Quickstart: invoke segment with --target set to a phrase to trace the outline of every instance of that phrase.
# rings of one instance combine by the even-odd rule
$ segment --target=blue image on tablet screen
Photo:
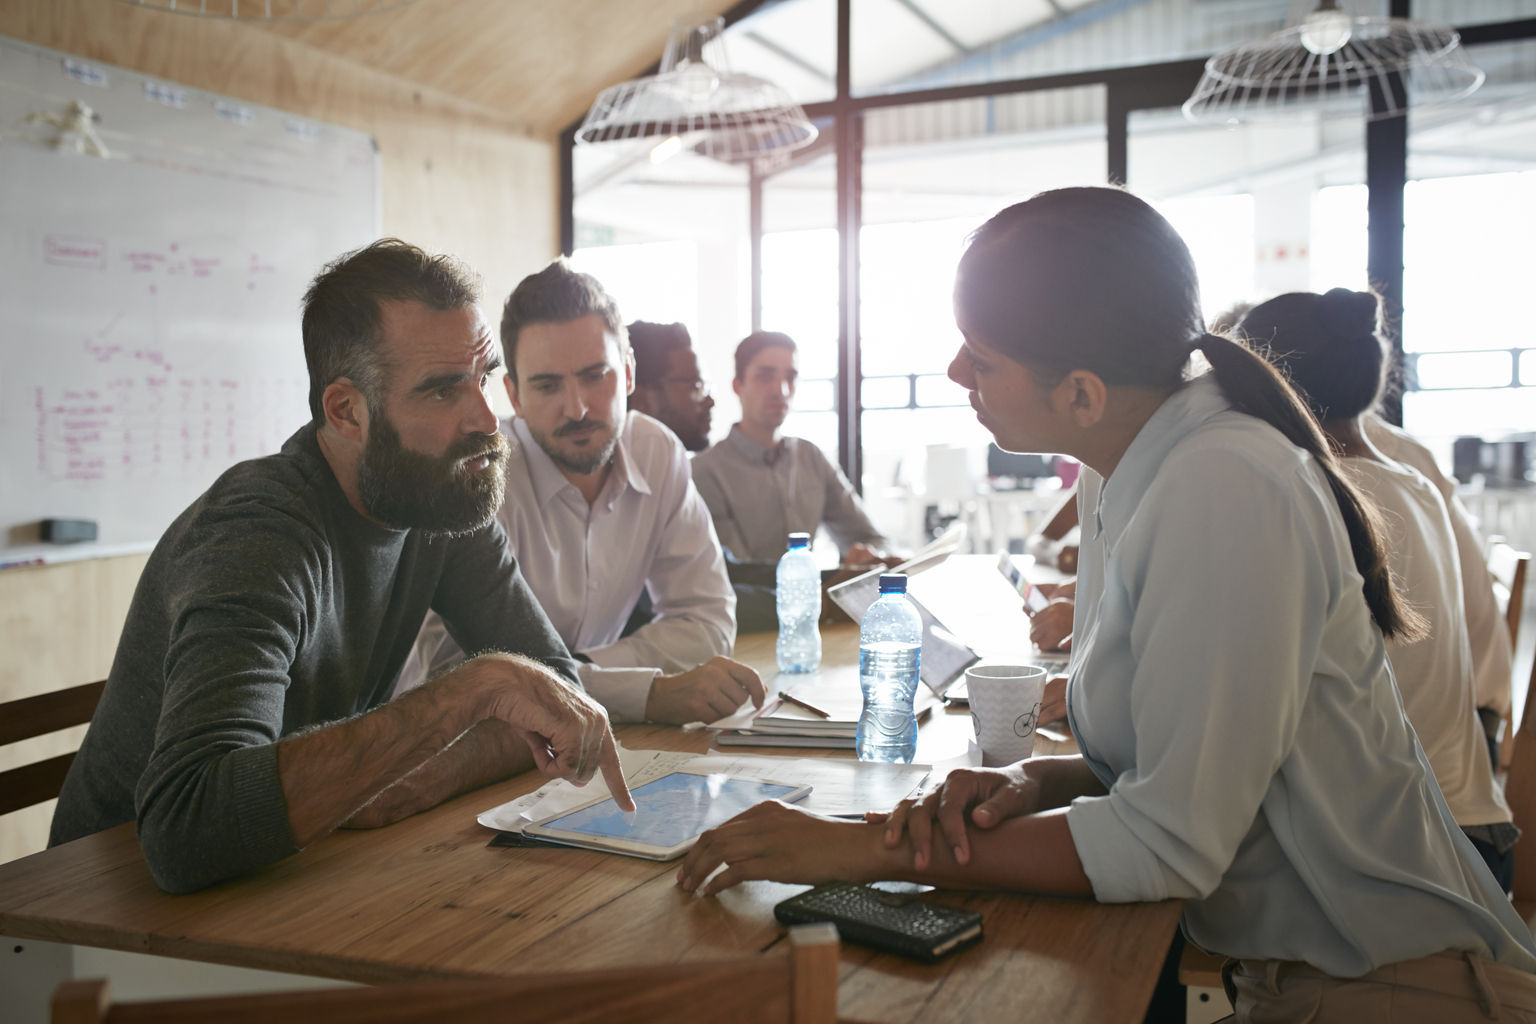
[[[637,809],[635,813],[622,812],[611,798],[559,818],[542,823],[540,827],[672,848],[761,802],[781,798],[793,792],[797,787],[730,778],[725,776],[673,773],[632,790]]]

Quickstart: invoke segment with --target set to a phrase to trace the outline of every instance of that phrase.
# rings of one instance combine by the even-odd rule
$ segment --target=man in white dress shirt
[[[554,627],[579,661],[582,685],[618,721],[653,721],[679,724],[723,718],[749,699],[760,706],[765,692],[755,671],[728,658],[735,639],[735,600],[708,510],[691,482],[687,452],[674,434],[649,416],[626,410],[626,398],[634,387],[634,363],[617,307],[594,277],[576,272],[562,259],[522,281],[506,302],[501,329],[508,371],[505,382],[516,416],[500,425],[511,444],[505,504],[498,513],[523,573]],[[464,658],[435,615],[424,626],[400,691]],[[655,618],[628,636],[621,635],[643,589],[649,590]]]

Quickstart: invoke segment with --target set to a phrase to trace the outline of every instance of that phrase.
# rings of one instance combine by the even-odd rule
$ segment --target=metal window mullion
[[[560,135],[558,142],[559,149],[560,199],[559,222],[559,242],[561,254],[568,257],[572,255],[575,247],[574,188],[574,149],[576,142],[576,135],[580,121],[567,127]]]
[[[837,94],[835,104],[837,211],[839,246],[839,331],[838,370],[839,462],[856,490],[862,490],[862,466],[859,279],[862,184],[862,115],[851,107],[851,0],[837,0]]]
[[[758,175],[754,166],[749,177],[749,240],[750,262],[750,312],[751,332],[762,331],[763,282],[762,278],[763,208],[763,192],[764,178]]]
[[[1383,297],[1383,325],[1390,340],[1392,366],[1397,369],[1405,366],[1402,332],[1404,260],[1404,193],[1407,175],[1407,115],[1401,114],[1369,120],[1366,125],[1366,174],[1368,194],[1368,281]],[[1394,425],[1402,426],[1402,395],[1390,392],[1382,401],[1383,418]],[[1394,99],[1401,86],[1400,76],[1393,75],[1380,95],[1371,94],[1374,115]],[[1404,18],[1410,17],[1410,0],[1391,0],[1390,16]]]

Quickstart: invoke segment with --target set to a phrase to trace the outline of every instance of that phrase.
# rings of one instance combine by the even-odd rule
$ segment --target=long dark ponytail
[[[1004,354],[1050,380],[1063,378],[1075,368],[1093,372],[1108,384],[1173,389],[1184,382],[1194,349],[1202,351],[1233,408],[1268,422],[1317,461],[1339,506],[1371,614],[1385,636],[1411,642],[1425,634],[1425,620],[1402,601],[1393,584],[1382,541],[1381,517],[1373,502],[1344,477],[1327,441],[1302,400],[1268,359],[1237,339],[1206,332],[1200,309],[1198,281],[1188,249],[1173,227],[1146,203],[1121,189],[1094,187],[1053,190],[1002,211],[976,231],[961,262],[955,292],[956,307]]]

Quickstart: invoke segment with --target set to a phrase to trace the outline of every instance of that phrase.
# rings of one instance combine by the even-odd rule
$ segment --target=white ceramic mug
[[[1031,756],[1047,677],[1046,668],[1035,665],[977,664],[966,671],[966,681],[970,710],[978,744],[982,751],[984,767],[999,767],[1011,764]]]

